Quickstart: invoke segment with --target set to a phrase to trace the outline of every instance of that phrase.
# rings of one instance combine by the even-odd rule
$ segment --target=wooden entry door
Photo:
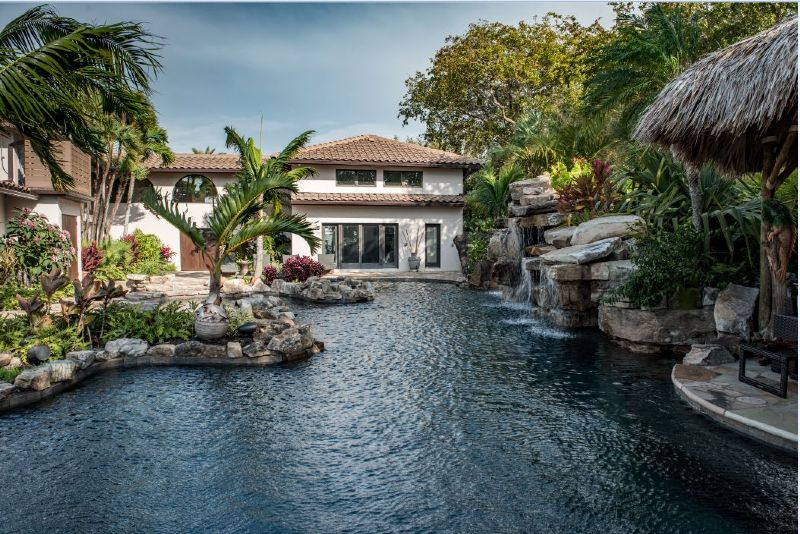
[[[69,215],[62,215],[62,229],[69,233],[69,238],[71,245],[76,252],[78,251],[78,232],[77,217]],[[75,280],[80,278],[80,274],[78,270],[79,263],[77,257],[69,265],[67,274],[70,280]]]
[[[180,235],[180,241],[181,271],[203,271],[207,270],[206,263],[202,254],[196,248],[194,244],[189,237],[182,233]]]

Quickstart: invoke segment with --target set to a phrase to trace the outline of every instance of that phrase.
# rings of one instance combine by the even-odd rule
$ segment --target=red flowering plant
[[[176,252],[172,250],[170,246],[164,244],[160,249],[161,259],[166,262],[170,261],[176,254]]]
[[[324,271],[322,264],[310,257],[304,256],[290,257],[285,260],[283,264],[283,276],[285,280],[304,282],[311,276],[321,276]]]
[[[262,275],[262,279],[266,284],[271,286],[274,281],[278,276],[278,271],[276,267],[272,265],[267,265],[263,268]]]
[[[94,274],[97,269],[102,263],[104,256],[103,252],[93,240],[89,246],[85,246],[82,250],[82,263],[84,271],[89,274]]]
[[[36,281],[41,274],[48,273],[57,269],[66,272],[70,263],[75,259],[76,253],[75,249],[71,246],[69,233],[50,223],[46,217],[27,208],[17,212],[7,224],[7,232],[1,243],[6,247],[13,248],[17,260],[16,269],[21,282],[27,286]]]
[[[137,262],[139,258],[139,244],[136,235],[132,234],[128,234],[120,238],[125,242],[129,243],[131,255],[132,255],[133,263]]]
[[[600,214],[609,212],[613,210],[618,199],[618,194],[609,178],[611,174],[611,166],[606,160],[597,159],[592,161],[590,171],[582,173],[556,189],[559,195],[559,211],[566,213],[585,213],[592,217]]]

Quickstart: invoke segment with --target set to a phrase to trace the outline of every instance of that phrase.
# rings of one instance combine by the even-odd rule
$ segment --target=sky
[[[613,22],[612,9],[604,2],[456,2],[452,3],[415,3],[343,4],[323,3],[263,4],[203,3],[159,4],[53,3],[59,13],[85,22],[100,23],[128,20],[145,23],[149,31],[163,37],[162,69],[154,83],[153,100],[174,152],[190,152],[192,147],[214,147],[218,152],[225,151],[223,127],[230,124],[244,135],[263,140],[264,150],[277,150],[302,131],[316,130],[312,144],[365,133],[401,138],[416,137],[425,130],[419,122],[403,127],[397,111],[405,90],[405,80],[419,70],[425,70],[447,36],[464,33],[469,24],[481,20],[515,23],[553,12],[573,15],[585,25],[597,19],[607,26]],[[0,4],[0,24],[5,24],[34,4],[4,4]]]

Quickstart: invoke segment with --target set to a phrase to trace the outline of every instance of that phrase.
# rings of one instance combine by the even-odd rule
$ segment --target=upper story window
[[[420,171],[393,171],[385,170],[383,174],[384,178],[384,185],[387,186],[423,187],[423,173]]]
[[[135,180],[131,199],[132,203],[142,203],[146,192],[149,191],[155,192],[154,186],[149,179]],[[119,182],[115,181],[112,191],[112,198],[115,202],[120,189]],[[122,202],[127,202],[127,183],[122,185],[123,197],[119,200]]]
[[[217,192],[216,188],[211,180],[205,176],[201,175],[187,175],[182,178],[176,183],[173,194],[173,201],[183,203],[212,203],[217,196]]]
[[[336,172],[336,181],[337,185],[373,186],[375,185],[377,173],[377,170],[359,170],[337,169]]]

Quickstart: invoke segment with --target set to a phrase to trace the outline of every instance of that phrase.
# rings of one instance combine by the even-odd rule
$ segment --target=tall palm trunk
[[[126,202],[123,230],[123,235],[128,235],[128,231],[130,216],[130,212],[133,194],[135,183],[135,177],[134,173],[132,173],[128,184],[128,188]]]
[[[263,263],[264,255],[264,244],[263,237],[258,237],[256,240],[256,257],[254,263],[254,270],[253,277],[260,277],[264,267]],[[265,217],[265,213],[262,209],[257,216],[262,221]]]
[[[702,189],[699,180],[699,173],[697,169],[692,166],[686,166],[686,175],[691,205],[691,218],[694,229],[699,233],[702,232],[702,214],[703,210],[702,201]]]

